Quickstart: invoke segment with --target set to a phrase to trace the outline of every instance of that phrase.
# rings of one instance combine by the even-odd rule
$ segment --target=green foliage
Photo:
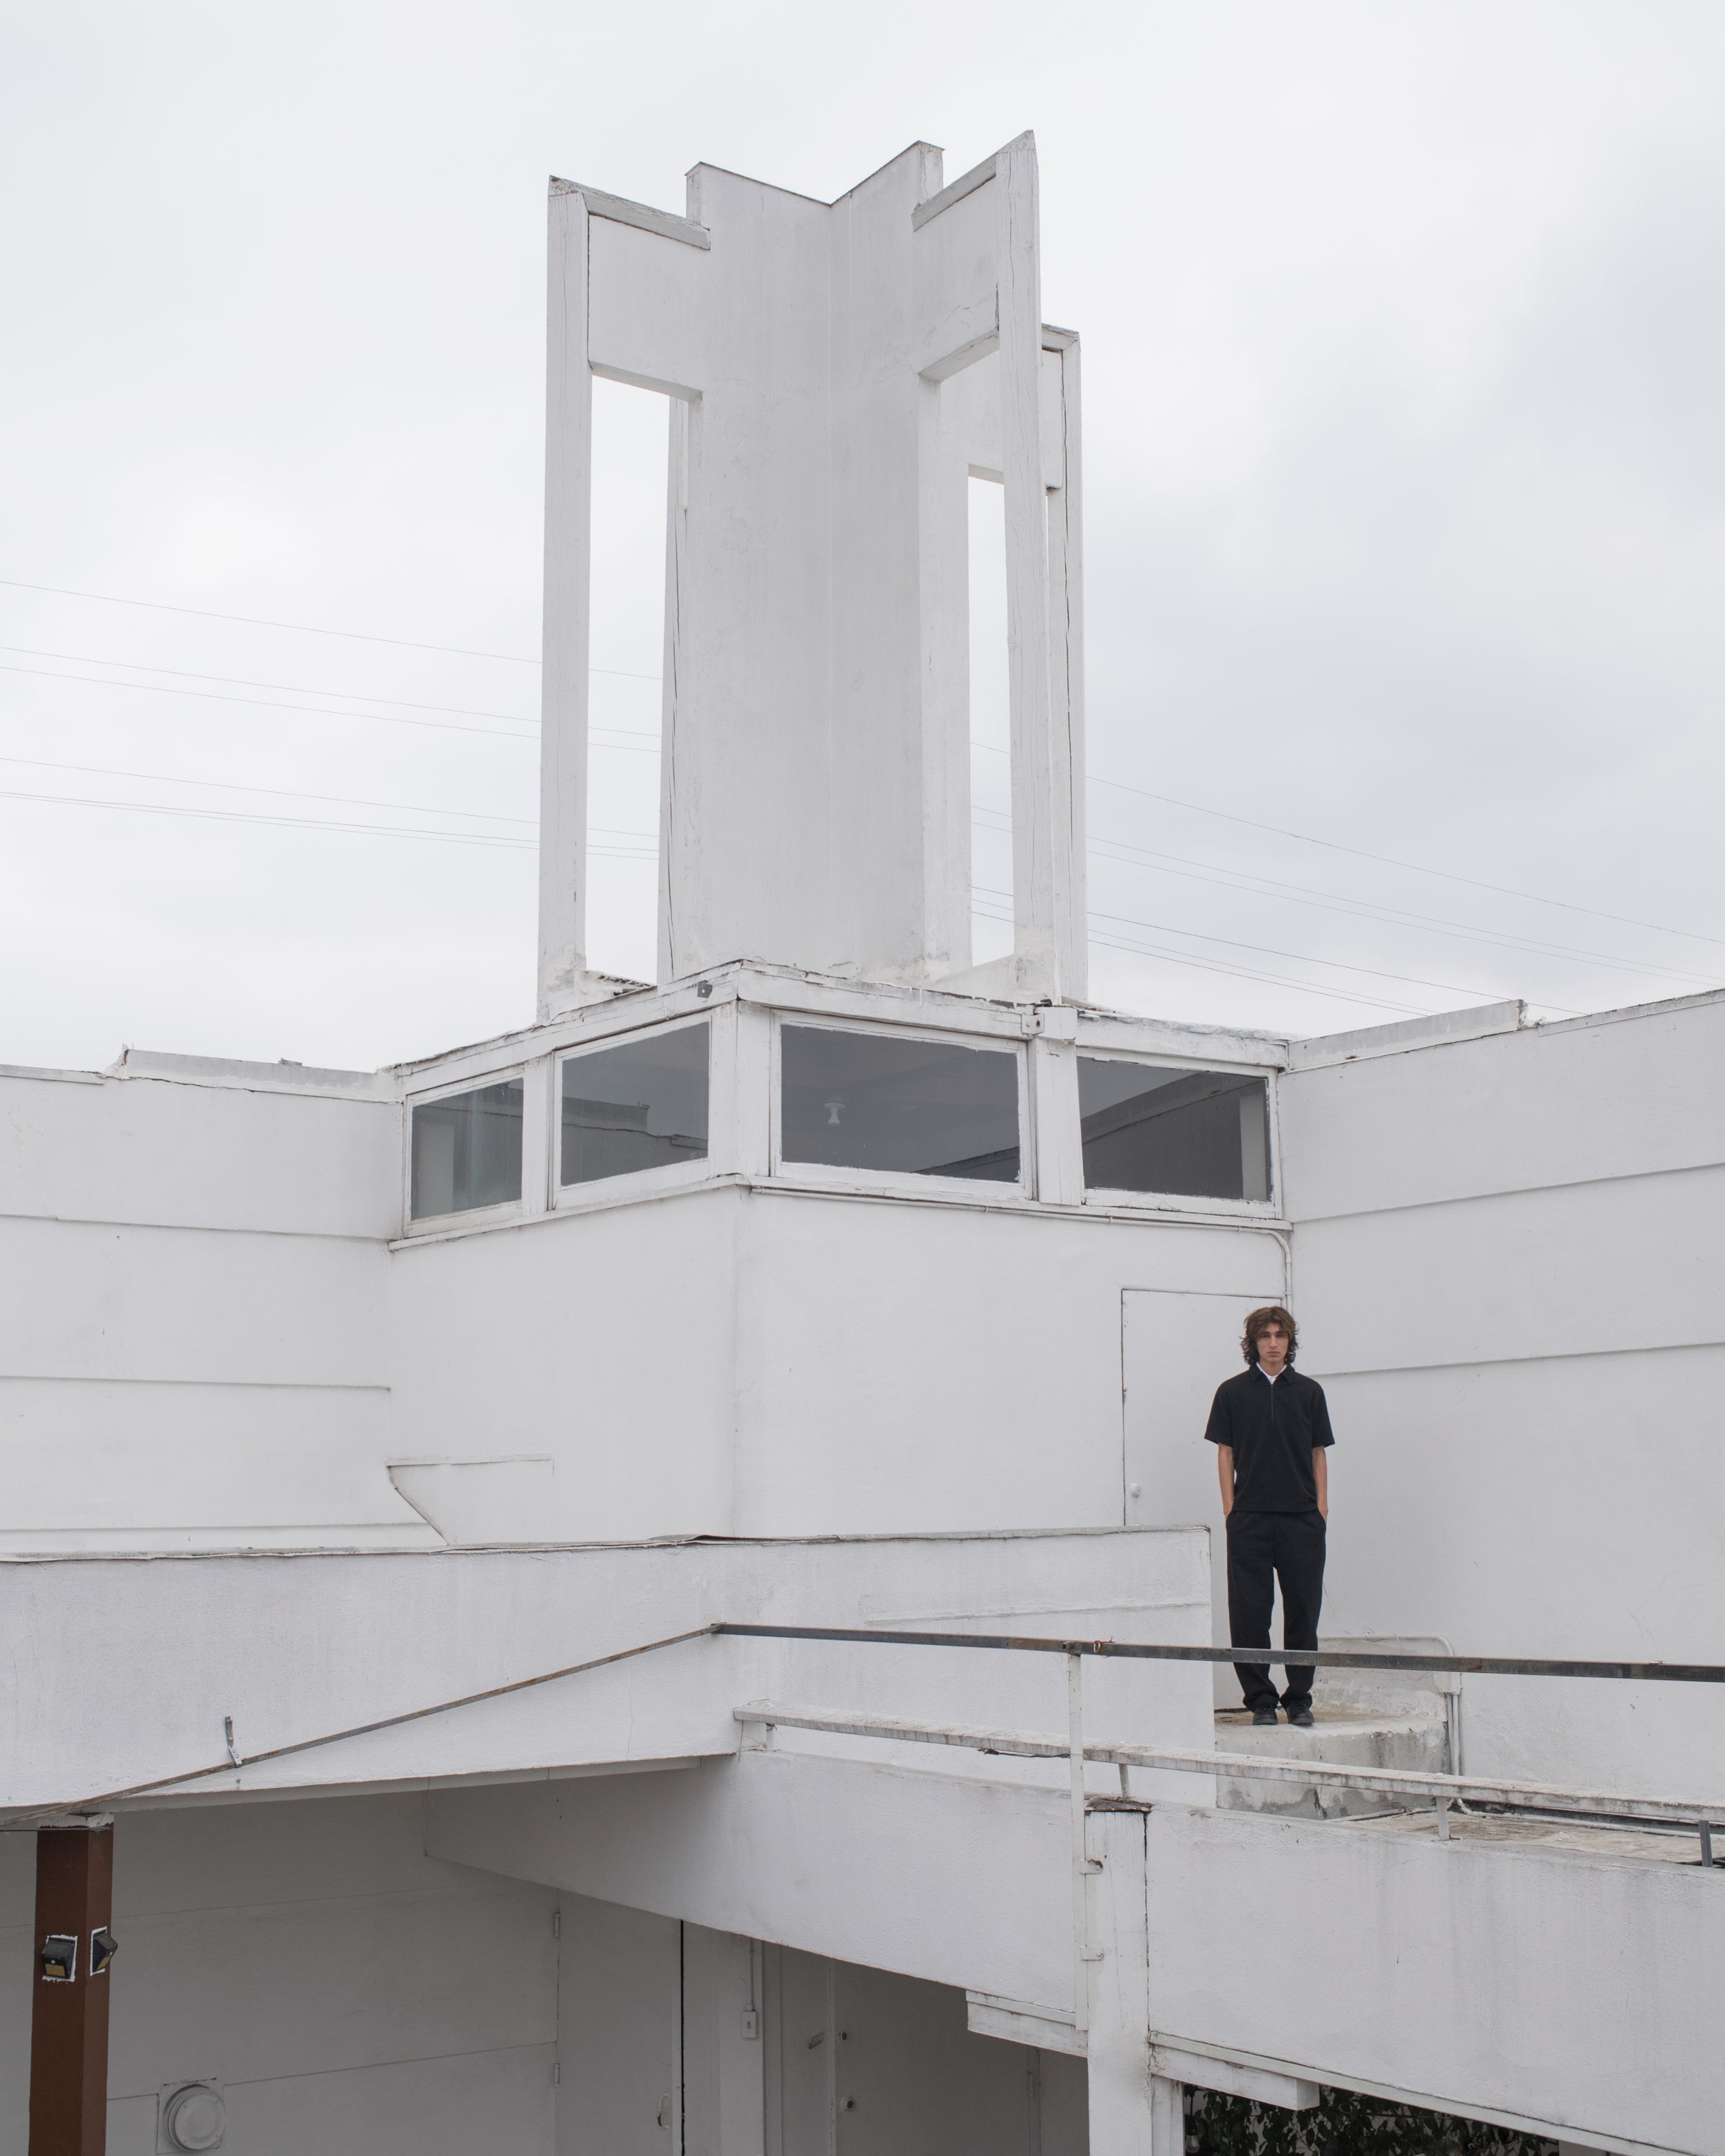
[[[1556,2156],[1556,2143],[1481,2123],[1324,2087],[1317,2109],[1296,2112],[1210,2092],[1191,2092],[1186,2136],[1189,2156]]]

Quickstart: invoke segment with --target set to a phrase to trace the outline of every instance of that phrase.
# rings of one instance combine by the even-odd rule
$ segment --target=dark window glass
[[[521,1199],[523,1081],[516,1078],[416,1106],[413,1110],[410,1214],[414,1219],[459,1212]]]
[[[1083,1163],[1087,1188],[1161,1194],[1264,1200],[1270,1196],[1266,1080],[1230,1073],[1161,1067],[1080,1056],[1079,1069]]]
[[[574,1057],[562,1064],[561,1179],[565,1187],[705,1158],[708,1149],[709,1025],[706,1020],[666,1033],[639,1038]]]
[[[974,1048],[870,1034],[788,1025],[781,1029],[782,1112],[781,1155],[783,1161],[1011,1183],[1019,1176],[1017,1056],[1011,1050]]]

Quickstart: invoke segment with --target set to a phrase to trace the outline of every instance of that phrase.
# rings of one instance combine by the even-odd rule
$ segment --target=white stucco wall
[[[154,2156],[162,2085],[213,2076],[224,2085],[228,2148],[252,2156],[303,2156],[307,2150],[372,2149],[381,2156],[465,2156],[485,2147],[552,2156],[557,2025],[557,1945],[551,1922],[553,1894],[426,1856],[418,1798],[378,1797],[181,1811],[123,1819],[116,1826],[113,1930],[121,1946],[113,1966],[107,2146],[110,2156]],[[0,2152],[23,2156],[27,2139],[34,1838],[0,1835]]]
[[[1353,1825],[1276,1820],[1158,1805],[1147,1818],[1151,2027],[1162,2035],[1238,2049],[1309,2074],[1393,2089],[1430,2109],[1497,2110],[1590,2139],[1704,2154],[1717,2148],[1725,2079],[1711,2029],[1725,1964],[1718,1879],[1677,1863],[1490,1845]],[[1107,1844],[1119,1873],[1128,1822]]]
[[[1281,1255],[1274,1236],[1251,1229],[987,1213],[927,1205],[851,1203],[762,1193],[743,1218],[739,1306],[739,1522],[751,1532],[808,1532],[839,1519],[851,1531],[1113,1524],[1128,1517],[1122,1453],[1121,1312],[1127,1291],[1173,1286],[1225,1292],[1281,1282]]]
[[[519,1230],[401,1249],[390,1278],[395,1457],[549,1455],[555,1471],[513,1533],[522,1538],[622,1538],[656,1534],[960,1532],[1035,1525],[1106,1526],[1124,1518],[1120,1312],[1125,1291],[1180,1284],[1219,1292],[1279,1292],[1282,1256],[1274,1237],[1253,1229],[983,1211],[957,1205],[757,1188],[691,1190],[649,1204],[547,1219]]]
[[[252,1083],[232,1078],[0,1075],[0,1547],[180,1547],[311,1542],[419,1544],[433,1539],[388,1480],[389,1378],[384,1296],[388,1238],[399,1223],[399,1111],[388,1082],[358,1078],[310,1091],[259,1072]]]
[[[1725,1360],[1725,1280],[1720,1208],[1725,1195],[1725,1000],[1712,998],[1285,1075],[1280,1105],[1302,1366],[1326,1383],[1337,1426],[1326,1630],[1445,1637],[1461,1653],[1725,1661],[1725,1609],[1717,1593],[1718,1553],[1725,1537],[1725,1458],[1712,1439]],[[1717,1795],[1725,1706],[1718,1688],[1470,1678],[1464,1681],[1465,1757],[1471,1769],[1679,1794]]]
[[[736,1238],[742,1192],[709,1187],[654,1203],[548,1218],[518,1230],[403,1247],[394,1255],[388,1280],[393,1457],[471,1460],[523,1454],[549,1458],[552,1472],[503,1527],[500,1538],[539,1541],[619,1539],[734,1530]]]
[[[256,1755],[636,1647],[721,1620],[798,1625],[1034,1631],[1058,1637],[1200,1637],[1205,1621],[1205,1549],[1201,1534],[1112,1532],[367,1554],[0,1560],[0,1639],[29,1642],[0,1699],[0,1805],[67,1804],[225,1761],[224,1717],[248,1764],[199,1779],[204,1795],[650,1762],[735,1752],[741,1738],[732,1711],[761,1697],[953,1723],[1059,1731],[1065,1726],[1064,1658],[1055,1656],[706,1638],[279,1759]],[[1153,1730],[1158,1740],[1190,1747],[1208,1734],[1202,1672],[1191,1666],[1128,1663],[1095,1673],[1093,1732]]]

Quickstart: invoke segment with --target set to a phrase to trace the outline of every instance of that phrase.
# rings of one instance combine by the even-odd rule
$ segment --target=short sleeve
[[[1322,1387],[1313,1381],[1314,1397],[1311,1418],[1312,1449],[1329,1448],[1335,1442],[1328,1412],[1327,1400]]]
[[[1231,1419],[1224,1395],[1227,1389],[1225,1383],[1215,1393],[1204,1434],[1206,1440],[1214,1444],[1231,1445],[1233,1442]]]

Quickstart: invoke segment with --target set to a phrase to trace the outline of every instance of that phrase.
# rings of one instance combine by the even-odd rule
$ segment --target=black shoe
[[[1291,1726],[1304,1728],[1309,1728],[1314,1727],[1314,1717],[1310,1708],[1302,1708],[1296,1711],[1290,1711],[1287,1715],[1287,1721]]]
[[[1276,1723],[1276,1715],[1274,1708],[1262,1708],[1254,1711],[1252,1719],[1254,1727],[1274,1727]]]

